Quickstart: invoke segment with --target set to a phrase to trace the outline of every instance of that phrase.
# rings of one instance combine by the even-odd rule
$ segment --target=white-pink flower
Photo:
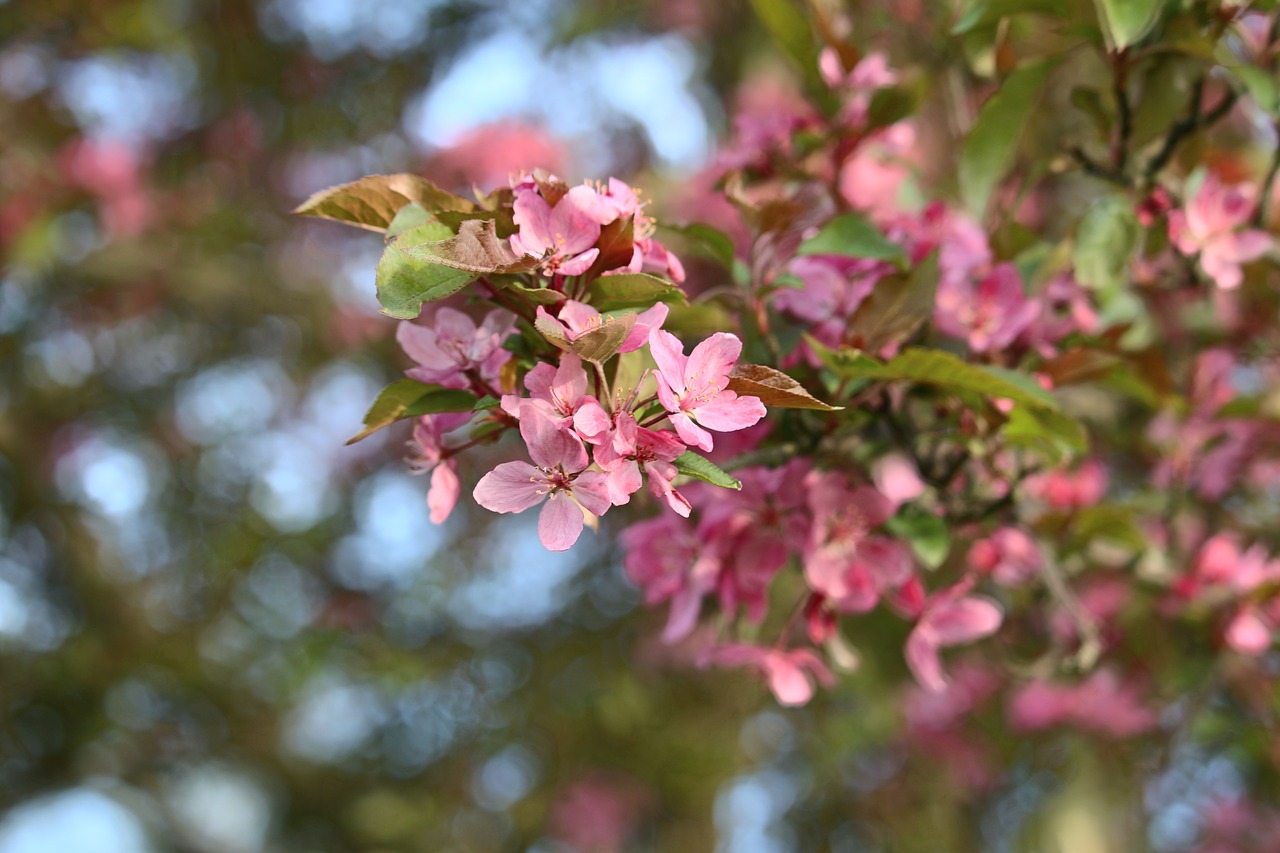
[[[737,337],[728,333],[716,333],[696,347],[689,356],[685,356],[680,341],[671,333],[655,330],[649,335],[650,348],[658,367],[656,375],[658,396],[679,436],[686,443],[708,451],[713,450],[713,439],[708,431],[729,432],[751,427],[765,416],[765,407],[758,398],[750,396],[741,397],[727,388],[730,373],[737,362],[743,344]]]
[[[525,375],[524,382],[526,388],[531,394],[531,398],[522,398],[516,395],[505,395],[501,402],[503,410],[519,419],[522,407],[531,404],[563,428],[572,429],[581,437],[588,440],[612,428],[612,421],[594,396],[587,395],[588,377],[578,356],[571,353],[562,353],[558,368],[546,362],[540,362]]]
[[[1168,216],[1169,238],[1180,251],[1188,255],[1199,253],[1200,266],[1220,288],[1235,289],[1244,280],[1240,265],[1256,259],[1268,251],[1272,240],[1266,232],[1246,227],[1255,210],[1254,189],[1248,184],[1224,185],[1214,174],[1208,174],[1183,210],[1172,210]]]
[[[617,217],[614,208],[604,205],[592,186],[582,185],[574,186],[552,207],[533,185],[517,185],[514,206],[514,220],[520,231],[510,238],[511,249],[518,254],[540,258],[543,274],[580,275],[588,270],[599,255],[599,249],[593,247],[601,235],[601,225]]]
[[[589,463],[586,448],[577,436],[562,429],[540,409],[526,401],[520,412],[520,430],[534,464],[518,461],[500,464],[480,480],[472,495],[481,506],[498,513],[518,513],[542,503],[539,521],[539,536],[544,546],[553,551],[567,550],[576,542],[584,526],[584,511],[600,516],[610,507],[604,473],[586,470]]]

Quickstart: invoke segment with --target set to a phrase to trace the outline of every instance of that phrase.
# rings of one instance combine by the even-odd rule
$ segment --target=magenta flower
[[[1035,321],[1040,311],[1040,303],[1026,297],[1017,269],[1012,264],[1004,263],[998,265],[976,285],[966,282],[940,283],[937,295],[934,319],[939,331],[966,341],[975,353],[998,351],[1006,348]]]
[[[511,359],[511,353],[502,348],[502,343],[512,330],[515,315],[499,309],[489,312],[478,328],[471,317],[455,309],[444,307],[436,311],[434,327],[423,326],[407,321],[400,323],[397,330],[397,340],[406,354],[418,364],[405,373],[408,377],[424,383],[434,383],[453,388],[467,388],[471,383],[466,373],[473,372],[490,384],[498,383],[500,367]]]
[[[782,705],[797,706],[806,704],[814,694],[814,679],[828,687],[834,685],[834,678],[826,665],[811,649],[796,649],[786,650],[734,643],[722,646],[712,651],[709,656],[709,662],[724,666],[750,666],[756,668],[765,678],[771,691]]]
[[[514,220],[520,231],[509,239],[512,250],[518,254],[540,258],[543,274],[579,275],[587,271],[599,255],[599,249],[593,247],[600,236],[602,224],[615,218],[613,210],[603,205],[595,190],[586,184],[572,187],[552,208],[533,186],[522,184],[517,186],[514,207]]]
[[[688,636],[696,625],[704,597],[714,589],[721,570],[720,560],[704,546],[705,538],[684,519],[669,514],[635,524],[623,530],[619,537],[625,551],[624,567],[629,579],[644,591],[646,604],[653,605],[667,600],[671,602],[668,621],[662,635],[663,642],[674,643]]]
[[[933,690],[945,690],[947,681],[943,673],[939,652],[941,648],[971,642],[993,634],[1000,626],[1003,616],[997,605],[987,597],[967,594],[972,586],[972,581],[963,581],[930,597],[906,644],[906,660],[917,681],[925,688]]]
[[[572,342],[603,324],[604,319],[600,312],[590,305],[573,300],[564,300],[557,316],[553,317],[540,305],[537,310],[537,318],[547,320],[556,325],[567,341]],[[658,303],[637,315],[635,324],[617,352],[624,353],[635,351],[645,344],[652,330],[661,328],[670,309],[665,303]]]
[[[1225,186],[1214,174],[1208,174],[1184,209],[1171,211],[1168,217],[1169,237],[1180,251],[1188,255],[1199,253],[1200,264],[1206,274],[1220,287],[1226,289],[1236,289],[1244,279],[1239,265],[1256,259],[1268,251],[1272,240],[1266,232],[1246,227],[1255,209],[1252,187],[1244,184]]]
[[[1002,527],[994,532],[989,538],[977,540],[971,547],[967,557],[970,567],[978,572],[991,575],[996,582],[1007,586],[1015,586],[1027,582],[1043,568],[1043,557],[1034,540],[1023,530],[1012,527]]]
[[[1156,716],[1143,705],[1139,688],[1131,682],[1124,682],[1111,670],[1099,670],[1081,683],[1074,685],[1057,685],[1043,681],[1031,681],[1013,695],[1008,704],[1007,717],[1014,728],[1024,731],[1036,731],[1059,725],[1066,725],[1118,738],[1138,735],[1156,725]]]
[[[658,367],[656,375],[658,396],[679,436],[686,443],[708,451],[713,450],[713,439],[708,429],[724,433],[751,427],[765,416],[765,407],[757,397],[741,397],[727,389],[730,374],[741,352],[742,342],[730,333],[717,333],[700,343],[687,358],[678,339],[669,333],[654,329],[649,336],[650,347]]]
[[[553,551],[567,550],[576,542],[584,526],[584,511],[597,516],[602,515],[610,506],[604,474],[586,470],[589,462],[585,447],[576,436],[559,428],[553,420],[532,404],[526,403],[520,411],[520,430],[534,464],[516,461],[501,464],[480,479],[472,495],[481,506],[498,513],[518,513],[542,503],[539,521],[539,536],[544,546]]]

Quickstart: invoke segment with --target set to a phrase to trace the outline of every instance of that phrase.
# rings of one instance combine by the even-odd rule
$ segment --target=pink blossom
[[[414,425],[412,440],[409,444],[411,455],[408,461],[412,473],[419,474],[431,473],[430,487],[427,500],[430,511],[430,520],[437,525],[443,523],[451,513],[460,497],[461,485],[457,472],[457,461],[449,455],[443,441],[445,434],[470,421],[471,413],[464,412],[421,416]]]
[[[561,305],[557,316],[553,317],[542,305],[537,308],[537,318],[544,318],[554,324],[569,342],[575,341],[581,336],[600,327],[605,322],[602,314],[590,305],[573,300],[565,300]],[[658,303],[636,315],[636,322],[618,350],[619,354],[637,350],[647,342],[651,331],[661,328],[670,309],[665,303]]]
[[[782,705],[797,706],[806,704],[813,697],[815,680],[828,687],[834,685],[834,678],[825,664],[812,650],[806,649],[785,650],[735,643],[722,646],[712,651],[709,657],[710,662],[723,666],[752,666],[762,673],[775,697]]]
[[[891,503],[873,487],[850,488],[842,475],[829,472],[812,475],[806,480],[808,503],[813,519],[804,553],[805,577],[811,589],[830,599],[837,608],[845,612],[864,612],[873,608],[886,590],[900,585],[910,578],[913,566],[908,550],[901,548],[892,540],[873,535],[873,531],[885,522],[894,510]]]
[[[674,511],[688,518],[692,505],[671,485],[678,473],[672,462],[686,450],[685,446],[673,433],[646,429],[638,426],[633,415],[628,412],[618,412],[615,416],[616,428],[600,441],[595,453],[596,461],[607,474],[610,499],[615,506],[629,503],[630,496],[642,486],[642,475],[648,475],[651,491],[654,496],[665,500]]]
[[[716,558],[719,570],[715,579],[721,610],[733,614],[741,605],[753,621],[761,621],[766,613],[770,583],[791,555],[803,546],[809,526],[804,484],[809,462],[801,457],[779,468],[751,467],[735,472],[742,483],[741,491],[727,491],[695,482],[685,490],[697,504],[705,506],[698,527],[705,553]]]
[[[480,479],[473,493],[475,500],[486,509],[501,513],[519,513],[538,504],[543,504],[539,520],[539,536],[545,547],[554,551],[567,550],[576,542],[584,526],[584,511],[601,516],[610,506],[604,474],[587,470],[588,458],[585,447],[577,436],[560,429],[553,420],[532,404],[526,403],[520,411],[520,430],[534,464],[518,461],[503,463]]]
[[[436,311],[434,327],[422,326],[408,321],[400,322],[397,331],[397,340],[406,354],[418,364],[406,372],[407,376],[418,381],[462,389],[473,384],[467,374],[473,372],[488,384],[498,384],[500,368],[512,357],[501,345],[513,328],[514,315],[499,309],[489,312],[478,328],[470,316],[455,309],[443,307]]]
[[[550,834],[580,853],[621,853],[634,831],[646,798],[638,783],[626,777],[602,771],[594,771],[577,779],[558,795],[551,809],[548,821]]]
[[[1245,551],[1232,534],[1220,533],[1208,539],[1201,548],[1196,560],[1195,569],[1197,579],[1206,584],[1224,586],[1241,593],[1250,592],[1266,581],[1275,577],[1276,573],[1268,563],[1265,549],[1258,543]]]
[[[1001,527],[988,538],[978,540],[972,545],[968,554],[968,564],[977,572],[990,575],[999,583],[1009,586],[1016,586],[1026,582],[1036,575],[1043,568],[1043,557],[1034,540],[1023,530],[1012,527]]]
[[[687,358],[678,339],[669,333],[654,329],[649,336],[650,348],[658,367],[656,375],[658,396],[680,438],[688,444],[710,451],[713,447],[713,439],[708,429],[724,433],[751,427],[765,415],[765,408],[757,397],[741,396],[727,389],[730,374],[741,351],[742,343],[734,334],[717,333],[696,346]]]
[[[983,596],[968,594],[973,582],[963,581],[930,597],[906,644],[906,659],[917,681],[926,689],[943,690],[948,682],[943,674],[939,653],[941,648],[971,642],[993,634],[1002,622],[1002,612],[992,600]]]
[[[888,502],[894,511],[903,504],[920,497],[926,490],[926,484],[922,480],[915,462],[901,452],[891,452],[877,459],[871,466],[871,476],[876,487]]]
[[[1036,318],[1040,310],[1039,303],[1026,297],[1017,269],[1010,263],[998,265],[975,286],[965,281],[939,285],[934,317],[938,329],[948,335],[966,340],[974,352],[1000,351],[1008,347]]]
[[[1245,605],[1233,616],[1224,635],[1225,641],[1229,647],[1245,655],[1256,656],[1263,654],[1270,648],[1275,628],[1260,608],[1252,605]]]
[[[1206,176],[1195,194],[1186,204],[1184,209],[1171,211],[1168,217],[1169,237],[1176,247],[1187,256],[1199,252],[1200,264],[1206,274],[1222,289],[1238,288],[1244,278],[1239,265],[1260,258],[1271,246],[1271,238],[1266,232],[1247,227],[1255,209],[1254,189],[1248,184],[1226,185],[1211,173]]]
[[[520,418],[521,407],[531,404],[564,428],[575,430],[583,438],[589,440],[608,431],[613,423],[594,396],[586,395],[588,377],[580,358],[572,353],[562,353],[558,368],[541,361],[525,375],[524,385],[531,394],[530,399],[506,394],[501,401],[502,409],[514,417]]]
[[[902,209],[900,197],[903,186],[912,173],[904,159],[910,152],[915,142],[914,130],[908,124],[897,124],[878,133],[860,145],[842,164],[839,179],[839,192],[853,209],[865,212],[878,223],[890,223],[898,217]]]
[[[1139,688],[1130,682],[1122,682],[1115,672],[1103,669],[1096,672],[1079,684],[1066,686],[1040,681],[1029,682],[1011,697],[1008,707],[1008,718],[1013,726],[1024,731],[1034,731],[1061,725],[1067,725],[1117,738],[1130,737],[1148,730],[1156,724],[1155,715],[1143,705]]]
[[[552,208],[534,186],[517,185],[513,218],[520,231],[510,238],[512,250],[518,254],[540,258],[544,274],[580,275],[588,270],[599,255],[599,248],[593,248],[600,236],[602,225],[614,218],[613,212],[603,204],[593,188],[584,184],[572,187]]]
[[[515,119],[482,125],[462,135],[449,147],[431,154],[426,165],[426,174],[443,185],[466,187],[476,184],[483,190],[505,184],[512,174],[543,167],[551,172],[557,172],[566,159],[565,145],[541,128]]]
[[[1060,469],[1028,477],[1024,482],[1024,487],[1029,494],[1043,501],[1056,511],[1069,511],[1087,508],[1097,503],[1105,493],[1108,481],[1106,470],[1098,460],[1089,460],[1073,472]]]
[[[629,579],[644,591],[646,604],[652,605],[671,600],[670,613],[662,638],[666,643],[674,643],[689,635],[695,627],[704,597],[714,589],[721,565],[719,559],[704,548],[704,540],[685,519],[669,514],[635,524],[622,531],[619,538],[625,552],[623,564]]]
[[[877,261],[854,260],[833,256],[802,256],[794,259],[787,265],[787,272],[799,279],[804,286],[797,288],[779,288],[772,297],[778,309],[794,315],[810,325],[809,333],[824,344],[834,347],[842,344],[848,322],[886,270],[886,265]]]

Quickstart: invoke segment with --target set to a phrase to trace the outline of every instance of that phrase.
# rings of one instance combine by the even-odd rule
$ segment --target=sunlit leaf
[[[672,462],[679,472],[719,487],[737,490],[741,489],[741,483],[702,455],[691,450],[687,450]]]
[[[825,403],[812,396],[803,386],[790,376],[776,369],[762,365],[740,364],[733,369],[727,388],[742,396],[753,396],[759,398],[766,407],[781,408],[809,409],[823,411],[835,411],[843,408]]]

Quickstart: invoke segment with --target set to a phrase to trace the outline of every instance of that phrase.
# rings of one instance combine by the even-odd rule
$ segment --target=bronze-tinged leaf
[[[518,256],[510,247],[508,241],[497,234],[494,220],[471,219],[462,222],[457,235],[444,240],[411,244],[401,238],[392,243],[393,248],[414,259],[479,274],[524,272],[535,268],[539,262],[536,258]]]
[[[729,377],[728,389],[742,396],[758,397],[766,407],[808,409],[822,411],[835,411],[844,408],[827,404],[814,397],[797,381],[785,373],[764,365],[738,364]]]
[[[1046,361],[1040,366],[1039,370],[1049,376],[1055,387],[1092,381],[1105,376],[1123,362],[1118,356],[1102,350],[1082,347],[1073,347]]]
[[[587,280],[592,280],[605,272],[627,266],[631,262],[634,252],[634,217],[630,216],[616,220],[602,228],[601,234],[595,245],[599,252],[599,256],[585,274]]]
[[[562,350],[574,353],[584,360],[602,363],[612,357],[627,338],[636,322],[637,314],[627,314],[619,317],[604,315],[600,326],[582,334],[570,341],[557,323],[547,316],[538,316],[534,327],[552,344]]]
[[[430,181],[413,174],[400,173],[389,175],[375,175],[324,190],[313,195],[295,209],[293,213],[330,219],[376,231],[385,231],[399,210],[411,203],[416,202],[429,212],[444,211],[473,211],[477,208],[473,202],[443,190]]]
[[[533,171],[533,176],[542,196],[550,207],[554,207],[569,190],[570,188],[566,183],[541,169]]]
[[[903,342],[932,317],[939,275],[937,255],[933,254],[907,276],[888,276],[879,281],[872,292],[858,309],[851,321],[847,341],[852,347],[876,354],[889,344]]]

